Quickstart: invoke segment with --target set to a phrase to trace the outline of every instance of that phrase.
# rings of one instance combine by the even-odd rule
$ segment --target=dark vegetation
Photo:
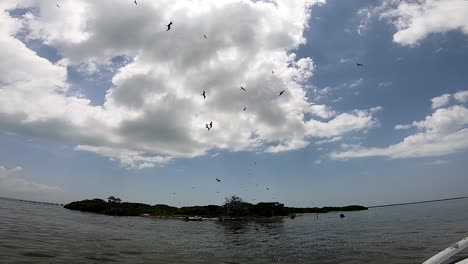
[[[84,200],[70,203],[63,207],[69,209],[110,215],[127,216],[136,216],[146,214],[152,216],[191,216],[214,217],[242,218],[255,217],[263,217],[286,216],[290,214],[311,213],[325,213],[335,211],[350,211],[367,210],[365,206],[353,205],[344,207],[302,208],[286,207],[282,204],[277,202],[263,202],[255,204],[247,203],[238,197],[234,196],[226,200],[225,204],[222,206],[215,205],[183,207],[179,208],[162,204],[150,205],[139,203],[130,203],[126,202],[120,203],[113,203],[107,202],[101,199]]]

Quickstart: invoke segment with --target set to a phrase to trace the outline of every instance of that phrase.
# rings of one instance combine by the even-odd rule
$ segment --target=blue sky
[[[310,1],[311,6],[279,0],[277,4],[243,1],[183,3],[173,6],[169,2],[129,4],[125,1],[92,3],[84,1],[64,1],[58,9],[53,1],[33,1],[27,4],[8,1],[0,5],[2,9],[0,35],[0,63],[0,173],[0,196],[61,202],[113,195],[128,201],[176,205],[221,204],[226,196],[238,195],[251,202],[276,200],[291,206],[314,206],[355,204],[370,205],[461,196],[466,196],[468,148],[467,92],[468,50],[468,2],[459,0],[441,1],[429,0],[418,3],[383,1]],[[166,33],[167,17],[174,21],[173,29]],[[453,20],[439,22],[438,17],[447,17],[449,12]],[[203,126],[215,119],[212,132]],[[104,12],[114,7],[119,17]],[[207,90],[207,101],[199,97],[202,90]],[[206,32],[208,39],[199,38],[200,32]],[[280,90],[287,90],[283,96],[276,96]],[[240,84],[247,88],[246,92],[239,90]]]

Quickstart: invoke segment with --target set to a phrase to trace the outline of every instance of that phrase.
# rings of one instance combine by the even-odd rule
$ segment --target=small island
[[[246,220],[260,218],[280,217],[289,216],[293,218],[298,214],[335,212],[354,211],[366,210],[369,208],[359,205],[353,205],[342,207],[303,208],[285,207],[284,204],[277,202],[262,202],[255,204],[244,202],[241,198],[234,196],[227,198],[223,206],[215,205],[197,206],[181,207],[179,208],[162,204],[151,205],[140,203],[121,202],[120,199],[110,196],[108,202],[101,199],[95,199],[72,202],[63,207],[68,209],[116,216],[142,216],[166,218],[180,218],[185,220],[206,218],[224,220]]]

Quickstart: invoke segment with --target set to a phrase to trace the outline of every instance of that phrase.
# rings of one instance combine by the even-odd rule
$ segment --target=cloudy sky
[[[83,0],[3,0],[0,7],[0,196],[59,202],[114,195],[128,201],[177,205],[220,204],[226,196],[237,194],[251,202],[276,200],[294,206],[315,206],[357,204],[370,205],[467,195],[468,174],[468,0],[296,0],[260,1],[238,0],[147,1]],[[166,31],[169,21],[173,22],[171,30]],[[205,125],[211,122],[213,126],[209,131]]]

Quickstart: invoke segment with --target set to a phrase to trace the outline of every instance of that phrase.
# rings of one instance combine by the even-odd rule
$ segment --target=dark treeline
[[[275,202],[269,203],[263,202],[255,204],[248,203],[237,197],[231,197],[229,200],[228,198],[223,206],[214,205],[182,207],[178,208],[162,204],[150,205],[139,203],[131,203],[127,202],[119,203],[115,203],[107,202],[101,199],[84,200],[71,203],[63,206],[68,209],[83,211],[109,215],[128,216],[137,216],[145,214],[152,216],[182,216],[223,217],[262,217],[285,216],[292,214],[309,213],[325,213],[335,211],[350,211],[367,210],[365,206],[354,205],[343,207],[302,208],[286,207],[283,204]]]

